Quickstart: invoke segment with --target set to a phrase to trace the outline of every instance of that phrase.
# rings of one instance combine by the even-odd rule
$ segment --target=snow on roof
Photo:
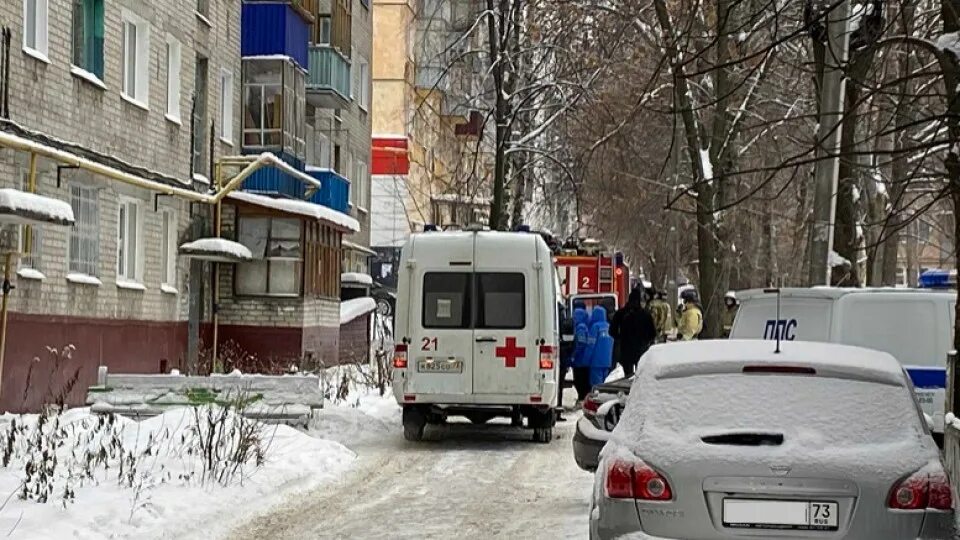
[[[341,302],[340,309],[340,324],[343,325],[371,312],[376,309],[376,302],[373,298],[367,297],[363,297]]]
[[[341,242],[342,247],[351,250],[356,251],[370,255],[377,255],[377,252],[365,246],[352,242],[345,240]]]
[[[458,194],[438,194],[431,196],[431,200],[442,202],[451,202],[465,204],[470,204],[483,205],[490,204],[491,199],[487,197],[475,196],[466,196]]]
[[[840,255],[835,251],[831,250],[828,255],[828,262],[831,267],[852,266],[849,260]]]
[[[684,377],[703,374],[740,373],[744,365],[795,365],[812,367],[817,370],[848,378],[873,381],[896,385],[904,384],[903,369],[896,359],[888,353],[857,347],[827,343],[788,341],[781,342],[781,352],[776,354],[774,342],[767,340],[705,340],[654,346],[644,358],[643,369],[652,371],[657,379]]]
[[[357,284],[365,286],[369,286],[373,284],[373,280],[370,275],[363,273],[346,272],[341,274],[341,282],[344,284]]]
[[[253,256],[250,250],[245,246],[236,242],[222,238],[203,238],[180,245],[179,251],[182,255],[203,260],[218,262],[241,262],[253,260]]]
[[[360,223],[354,218],[325,206],[301,200],[277,198],[240,191],[233,191],[228,194],[227,198],[238,201],[313,219],[325,221],[352,232],[360,232]]]
[[[64,201],[10,188],[2,188],[0,192],[0,222],[9,223],[43,224],[70,225],[74,223],[74,217],[71,205]]]

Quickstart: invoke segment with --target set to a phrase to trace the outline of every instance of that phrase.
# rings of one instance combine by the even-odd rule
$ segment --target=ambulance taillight
[[[540,345],[540,356],[539,365],[541,370],[551,370],[555,367],[556,353],[556,349],[551,345]]]
[[[395,345],[393,361],[393,367],[396,369],[405,369],[408,365],[408,359],[407,355],[408,351],[408,345],[404,343]]]

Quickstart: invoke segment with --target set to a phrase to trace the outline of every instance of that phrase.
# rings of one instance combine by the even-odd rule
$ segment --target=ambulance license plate
[[[434,360],[431,359],[427,360],[419,360],[417,366],[418,373],[462,373],[463,363],[459,360],[450,360],[440,359]]]

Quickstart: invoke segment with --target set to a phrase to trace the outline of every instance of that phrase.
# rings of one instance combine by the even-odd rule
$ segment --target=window
[[[336,298],[340,296],[340,233],[331,228],[316,222],[305,223],[304,235],[305,239],[305,285],[305,293],[312,296]]]
[[[171,36],[168,36],[166,44],[167,89],[166,99],[167,103],[166,110],[167,118],[173,121],[180,122],[180,116],[181,71],[181,43]]]
[[[196,7],[196,12],[201,15],[205,17],[209,17],[209,0],[197,0]]]
[[[23,12],[24,28],[23,33],[24,41],[23,45],[25,49],[38,53],[44,58],[48,53],[48,0],[23,0]]]
[[[522,329],[525,325],[525,279],[522,273],[477,273],[477,296],[478,300],[476,328],[495,329]]]
[[[143,108],[148,107],[149,73],[149,23],[128,13],[124,13],[122,26],[123,36],[123,95],[129,99],[135,101]]]
[[[205,152],[207,139],[206,118],[208,59],[198,54],[196,58],[195,70],[194,97],[193,127],[195,135],[193,139],[193,171],[195,175],[207,170],[207,164],[205,160]]]
[[[351,188],[355,195],[355,205],[360,208],[363,208],[366,204],[367,167],[365,162],[358,160],[355,163],[355,170],[354,177],[351,184]]]
[[[300,294],[302,262],[300,220],[262,217],[249,217],[241,216],[239,220],[239,242],[249,248],[256,260],[237,265],[236,290],[239,295],[295,296]]]
[[[330,44],[331,36],[331,17],[328,15],[321,15],[317,21],[317,35],[315,39],[317,44],[328,45]]]
[[[356,96],[358,100],[358,105],[365,111],[369,109],[370,103],[370,80],[369,63],[364,59],[360,59],[358,63],[359,81],[358,95]]]
[[[464,329],[472,328],[471,319],[470,291],[472,273],[449,273],[429,272],[424,275],[423,282],[423,294],[422,327],[429,328]]]
[[[94,276],[98,276],[99,254],[99,194],[97,189],[73,184],[70,189],[71,198],[70,200],[75,220],[69,235],[69,271]]]
[[[142,270],[141,238],[142,234],[141,215],[139,204],[132,200],[121,200],[118,212],[117,261],[117,280],[141,281]]]
[[[305,75],[290,62],[278,60],[248,60],[243,62],[243,147],[254,149],[284,150],[301,159],[306,158]]]
[[[73,64],[102,80],[104,71],[103,52],[104,30],[104,0],[73,0],[72,32]]]
[[[177,282],[176,273],[177,233],[177,221],[175,212],[171,210],[164,210],[162,213],[161,236],[161,284],[175,287]]]
[[[221,131],[220,138],[224,143],[232,144],[233,124],[233,74],[228,71],[222,71],[220,81],[220,121]]]

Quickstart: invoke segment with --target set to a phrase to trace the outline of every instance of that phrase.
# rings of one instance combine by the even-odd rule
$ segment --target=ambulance
[[[731,339],[758,339],[792,341],[817,341],[859,346],[887,352],[899,360],[912,381],[919,404],[932,421],[935,438],[940,439],[943,433],[947,352],[952,349],[957,292],[938,292],[927,290],[886,288],[856,289],[814,287],[765,290],[737,291],[737,297],[741,304],[731,332]]]
[[[538,234],[466,230],[453,232],[426,232],[412,235],[401,251],[395,329],[396,344],[393,362],[394,397],[401,406],[405,439],[421,441],[426,424],[443,424],[449,416],[462,416],[479,425],[495,417],[510,417],[514,425],[532,428],[534,441],[549,443],[555,421],[552,405],[556,401],[559,366],[558,278],[550,249]]]

